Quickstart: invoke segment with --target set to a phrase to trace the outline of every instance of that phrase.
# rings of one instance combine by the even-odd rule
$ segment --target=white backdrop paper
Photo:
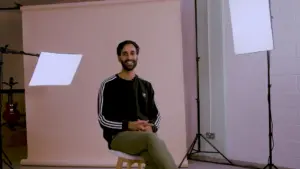
[[[268,0],[229,0],[229,4],[231,19],[233,37],[234,45],[234,50],[235,54],[242,54],[258,52],[263,51],[272,50],[274,46],[273,41],[271,21],[270,10],[269,5],[270,5]]]
[[[106,142],[102,135],[102,131],[97,120],[97,95],[102,81],[120,71],[121,66],[117,59],[116,48],[119,42],[128,39],[136,41],[143,49],[140,54],[137,70],[138,74],[151,82],[155,91],[157,104],[162,116],[161,128],[158,134],[165,142],[176,163],[180,163],[186,152],[186,137],[177,137],[181,135],[186,136],[185,111],[182,44],[181,5],[180,0],[111,0],[105,1],[84,2],[35,6],[24,6],[22,9],[23,51],[63,51],[67,50],[71,53],[84,54],[82,60],[70,87],[29,87],[25,84],[26,112],[31,112],[26,115],[28,152],[26,159],[22,160],[21,165],[39,166],[92,167],[100,168],[115,167],[117,158],[109,152]],[[28,85],[32,76],[33,68],[37,61],[29,57],[24,57],[24,80]],[[53,62],[66,62],[58,56]],[[138,27],[133,27],[136,21],[140,21]],[[185,160],[182,166],[187,166],[189,161]],[[50,66],[52,71],[58,67],[54,64],[55,68]],[[165,82],[166,77],[170,77],[167,84]],[[125,22],[124,22],[124,18],[131,18]],[[156,64],[158,59],[161,64]],[[169,88],[169,83],[174,84]],[[173,122],[168,121],[171,117]],[[44,82],[45,86],[50,84]],[[120,32],[120,23],[122,27]],[[54,73],[62,73],[58,71]]]
[[[70,85],[73,79],[78,67],[82,57],[82,55],[78,54],[61,54],[45,52],[41,52],[39,59],[29,85],[30,86],[36,86],[57,85]]]

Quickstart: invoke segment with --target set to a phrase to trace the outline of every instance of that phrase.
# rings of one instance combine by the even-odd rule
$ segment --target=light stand
[[[28,53],[21,51],[19,51],[8,49],[8,45],[4,46],[6,47],[0,47],[0,90],[4,89],[3,88],[2,82],[3,80],[3,54],[19,54],[33,56],[39,56],[39,54],[34,54]],[[2,156],[0,159],[0,165],[2,166],[3,164],[7,165],[10,169],[13,169],[12,163],[11,161],[6,154],[3,149],[2,134],[2,125],[0,125],[0,137],[1,135],[0,144],[0,153],[4,155],[5,159],[4,160]],[[0,93],[0,111],[2,112],[2,97],[3,99],[2,93]],[[1,112],[0,115],[0,122],[2,122],[2,114]]]
[[[230,165],[235,165],[222,153],[207,139],[201,134],[200,129],[200,97],[199,92],[200,94],[199,83],[199,59],[200,59],[197,48],[198,48],[198,43],[196,39],[196,61],[197,87],[197,99],[196,97],[197,105],[197,132],[195,137],[187,152],[180,163],[178,168],[181,168],[182,165],[186,157],[187,158],[191,160],[207,162],[215,163],[217,162],[205,161],[206,160],[193,159],[190,157],[194,154],[201,153],[217,153],[221,155]],[[201,148],[201,138],[202,138],[216,151],[202,151]],[[195,7],[195,17],[196,33],[196,37],[198,37],[198,33],[197,18],[197,0],[194,1]],[[195,149],[196,142],[197,143],[197,149]],[[219,164],[225,164],[223,163],[216,163]]]
[[[268,91],[267,95],[268,101],[268,118],[269,132],[268,136],[269,140],[269,157],[268,164],[262,169],[271,169],[273,168],[278,169],[276,165],[274,164],[273,163],[273,157],[272,152],[274,147],[273,130],[273,122],[272,118],[271,103],[271,87],[270,70],[270,60],[271,52],[269,51],[267,51],[267,75],[268,85],[267,83]],[[271,28],[272,26],[272,19],[273,19],[271,7],[271,0],[269,0],[269,8],[271,19]],[[272,33],[273,35],[273,32]]]
[[[274,147],[273,130],[272,112],[271,111],[271,88],[270,71],[270,51],[267,51],[267,67],[268,85],[268,114],[269,132],[269,157],[268,164],[262,169],[272,169],[274,167],[275,169],[279,169],[273,163],[272,152]]]
[[[2,125],[0,125],[0,137],[1,135],[0,142],[0,153],[4,155],[5,159],[4,160],[1,156],[0,161],[1,169],[3,164],[3,163],[9,167],[11,169],[13,169],[12,163],[11,161],[3,150],[2,143],[3,145],[2,138]],[[2,92],[3,87],[2,83],[3,79],[3,54],[7,53],[7,49],[8,45],[4,46],[6,47],[1,47],[0,50],[0,89]],[[14,7],[0,8],[0,11],[13,10],[21,10],[19,9],[23,6],[21,4],[14,2],[15,6]],[[0,93],[0,111],[2,111],[2,104],[3,98],[2,93]],[[0,115],[0,122],[2,122],[2,112]],[[16,53],[17,55],[16,51],[12,51]],[[26,54],[24,51],[23,54]],[[14,54],[13,52],[12,54]]]
[[[200,108],[199,89],[199,61],[200,57],[196,57],[197,77],[197,99],[196,97],[197,105],[197,133],[194,139],[187,152],[180,163],[178,168],[181,168],[182,165],[186,157],[187,158],[191,160],[206,162],[215,163],[217,162],[206,161],[206,160],[193,159],[190,157],[194,154],[201,153],[217,153],[221,155],[230,165],[235,165],[222,153],[207,139],[200,133]],[[201,148],[201,138],[202,138],[216,151],[202,151]],[[195,149],[196,142],[197,144],[197,149]],[[219,164],[228,164],[226,163],[216,163]]]
[[[1,159],[0,164],[2,167],[3,163],[9,167],[11,169],[13,169],[11,160],[8,157],[4,151],[2,145],[3,144],[2,139],[3,138],[2,135],[2,125],[1,123],[0,130],[0,137],[1,135],[0,144],[0,151],[1,155],[3,154],[5,158],[4,160],[1,156],[0,161]],[[5,48],[0,48],[0,90],[4,89],[3,88],[2,82],[3,80],[3,55]],[[0,94],[0,112],[1,110],[0,117],[0,121],[2,124],[2,110],[3,96],[4,95]]]

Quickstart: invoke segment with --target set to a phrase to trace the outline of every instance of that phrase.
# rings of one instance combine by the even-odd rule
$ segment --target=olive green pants
[[[115,137],[111,143],[111,148],[116,151],[120,151],[131,155],[138,155],[143,157],[145,161],[146,165],[145,169],[175,169],[179,168],[176,165],[172,156],[169,152],[163,140],[159,139],[157,135],[154,133],[149,132],[131,131],[126,131],[120,133]]]

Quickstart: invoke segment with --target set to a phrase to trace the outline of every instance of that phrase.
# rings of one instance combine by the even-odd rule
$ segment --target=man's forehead
[[[136,50],[136,49],[133,45],[129,44],[131,45],[125,45],[122,51],[123,52],[135,52]]]

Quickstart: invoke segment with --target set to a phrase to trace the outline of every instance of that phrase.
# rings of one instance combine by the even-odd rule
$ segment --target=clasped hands
[[[149,123],[149,121],[147,120],[136,120],[138,121],[129,122],[128,124],[128,128],[133,131],[142,131],[149,132],[153,132],[152,129],[153,124]]]

